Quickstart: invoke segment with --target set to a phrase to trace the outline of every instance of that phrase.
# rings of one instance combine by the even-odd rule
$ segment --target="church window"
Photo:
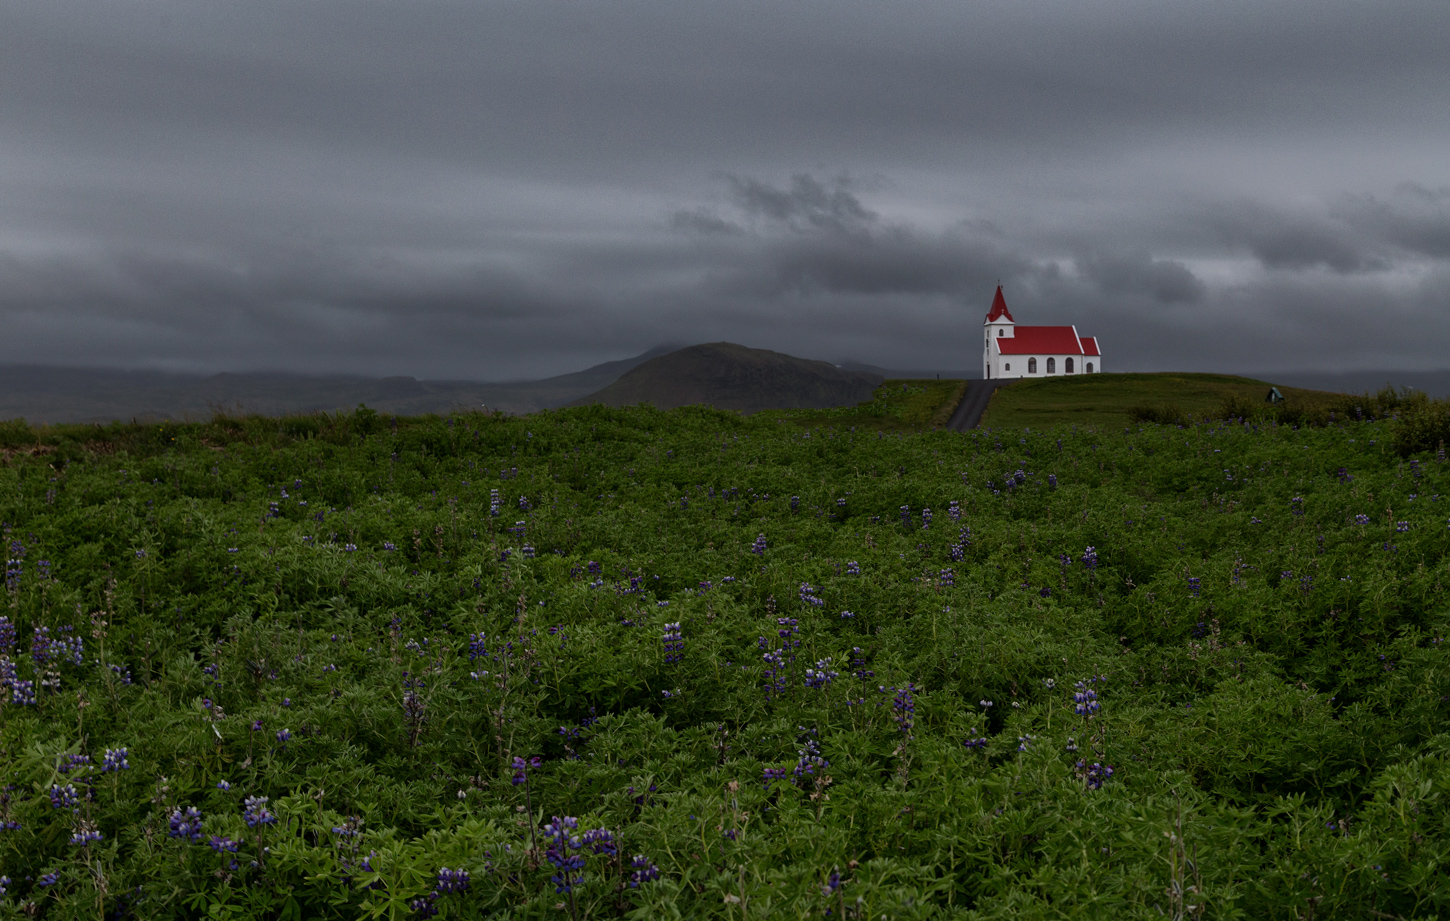
[[[1086,362],[1086,373],[1094,373],[1094,367],[1092,362]]]
[[[1009,362],[1004,365],[1004,370],[1009,371],[1011,370],[1011,366]]]
[[[1065,374],[1074,374],[1074,361],[1072,357],[1065,358]]]
[[[997,334],[999,337],[1003,336],[1004,330],[1000,329],[998,329]]]
[[[1036,358],[1030,358],[1028,362],[1028,374],[1034,374],[1037,372],[1037,362]]]
[[[1055,358],[1048,358],[1046,366],[1047,372],[1049,374],[1055,373]]]

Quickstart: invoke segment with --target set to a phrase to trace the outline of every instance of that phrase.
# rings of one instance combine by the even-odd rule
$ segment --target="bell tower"
[[[984,378],[995,378],[1003,376],[1000,368],[994,366],[994,356],[991,344],[992,339],[1014,337],[1015,322],[1007,308],[1001,287],[999,283],[990,309],[984,321],[984,349],[983,356]]]

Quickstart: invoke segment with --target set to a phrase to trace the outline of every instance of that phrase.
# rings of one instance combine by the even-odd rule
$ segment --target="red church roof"
[[[995,321],[1003,317],[1009,322],[1015,322],[1007,308],[1004,299],[1001,286],[999,285],[996,290],[995,296],[985,322],[990,323]]]
[[[1098,346],[1095,337],[1081,337],[1081,341],[1083,349],[1083,354],[1087,356],[1099,356]]]
[[[1017,326],[1012,337],[993,338],[1001,355],[1068,355],[1098,355],[1095,338],[1080,340],[1073,326]],[[1091,351],[1086,350],[1087,342],[1092,342]]]

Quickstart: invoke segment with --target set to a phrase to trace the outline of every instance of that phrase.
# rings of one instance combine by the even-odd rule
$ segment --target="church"
[[[984,323],[984,377],[990,379],[1022,378],[1097,373],[1102,373],[1100,349],[1096,337],[1079,336],[1074,326],[1017,326],[1007,308],[1000,284]]]

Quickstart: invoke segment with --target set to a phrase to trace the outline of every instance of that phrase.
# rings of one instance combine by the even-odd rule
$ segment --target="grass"
[[[1237,376],[1203,373],[1122,373],[1020,380],[996,392],[981,423],[990,428],[1041,428],[1056,424],[1127,425],[1135,420],[1134,409],[1168,410],[1168,414],[1203,418],[1219,411],[1227,401],[1235,398],[1255,404],[1263,403],[1272,383]],[[1280,386],[1288,407],[1310,409],[1329,406],[1345,399],[1339,394]]]
[[[841,428],[854,427],[887,432],[918,432],[941,428],[947,423],[966,392],[967,380],[905,379],[884,380],[873,395],[873,399],[854,406],[829,409],[772,411],[761,415],[776,417],[784,421],[804,426],[826,425]]]

